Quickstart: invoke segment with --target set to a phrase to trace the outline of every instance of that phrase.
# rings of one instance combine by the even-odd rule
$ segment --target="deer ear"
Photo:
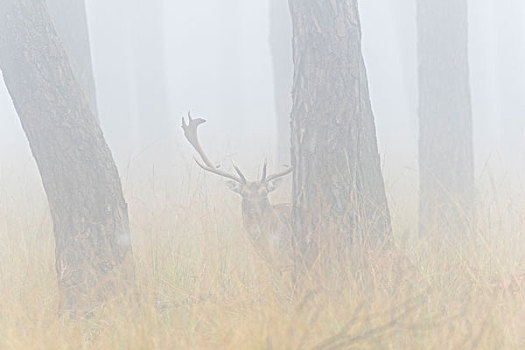
[[[268,192],[271,192],[278,188],[281,184],[282,183],[282,179],[275,179],[277,180],[273,180],[268,183],[267,184],[267,188]]]
[[[237,193],[241,193],[241,184],[235,181],[227,181],[226,184],[230,190]]]

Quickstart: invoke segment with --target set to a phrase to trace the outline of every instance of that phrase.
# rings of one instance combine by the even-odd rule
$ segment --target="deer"
[[[230,190],[242,196],[242,217],[244,230],[255,251],[272,269],[276,269],[281,272],[291,269],[292,253],[291,204],[271,205],[268,195],[277,188],[281,179],[294,171],[292,167],[272,175],[267,175],[267,162],[265,161],[260,179],[255,181],[249,181],[237,165],[232,160],[232,164],[235,174],[222,170],[209,159],[199,142],[197,128],[207,120],[200,118],[193,118],[188,111],[188,122],[182,117],[182,127],[185,137],[200,157],[200,161],[196,156],[194,159],[197,165],[205,171],[229,179],[226,183]]]

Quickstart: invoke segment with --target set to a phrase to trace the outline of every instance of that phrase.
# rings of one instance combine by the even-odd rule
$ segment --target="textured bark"
[[[370,103],[366,71],[361,50],[361,32],[356,0],[290,0],[294,32],[293,44],[295,69],[293,91],[292,132],[292,163],[295,169],[293,181],[294,217],[294,227],[297,237],[298,250],[304,253],[318,238],[333,232],[349,241],[362,239],[374,245],[391,240],[391,223],[380,165],[373,114]]]
[[[270,0],[270,37],[269,39],[273,66],[274,88],[275,110],[277,121],[277,151],[279,164],[290,164],[290,117],[292,106],[292,98],[291,94],[293,78],[292,26],[289,8],[286,0]]]
[[[420,206],[420,233],[424,235],[445,233],[452,230],[461,232],[472,208],[474,175],[473,164],[472,118],[469,80],[467,4],[467,0],[418,0],[417,7],[419,76],[419,130]]]
[[[139,135],[143,142],[149,143],[171,134],[171,128],[165,77],[164,41],[163,0],[152,0],[148,1],[134,0],[130,3],[133,10],[132,15],[131,35],[132,45],[132,60],[135,92],[137,97],[136,102],[138,117]],[[146,27],[140,23],[147,23]]]
[[[54,29],[43,0],[0,0],[0,67],[39,169],[53,220],[56,245],[56,264],[61,312],[84,314],[133,281],[133,267],[127,207],[122,194],[120,179],[110,151],[85,97],[74,77],[66,54]]]
[[[56,31],[61,40],[62,45],[66,52],[75,77],[80,87],[84,93],[87,99],[92,112],[96,117],[98,114],[96,93],[92,63],[86,9],[84,0],[47,0],[48,9]]]

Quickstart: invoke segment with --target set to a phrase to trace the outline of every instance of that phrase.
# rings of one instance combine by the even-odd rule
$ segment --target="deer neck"
[[[243,221],[245,228],[249,231],[256,229],[266,229],[271,220],[273,214],[272,207],[268,199],[254,203],[247,200],[243,200],[242,205],[242,209]]]

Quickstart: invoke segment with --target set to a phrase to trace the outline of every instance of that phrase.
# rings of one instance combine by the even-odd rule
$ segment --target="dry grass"
[[[347,260],[344,264],[335,264],[327,250],[311,276],[305,276],[305,288],[288,302],[284,292],[275,294],[276,279],[257,258],[243,234],[236,197],[213,185],[206,186],[201,180],[188,182],[175,191],[165,190],[158,182],[154,191],[151,185],[142,187],[126,182],[127,197],[130,204],[138,282],[141,292],[140,305],[124,303],[107,305],[104,313],[95,319],[83,322],[61,322],[56,316],[56,289],[52,229],[40,186],[19,184],[19,179],[4,179],[0,187],[0,349],[347,349],[519,349],[525,347],[525,286],[518,277],[524,272],[523,208],[513,199],[517,195],[487,192],[480,198],[479,223],[472,233],[476,238],[476,244],[458,246],[452,242],[442,242],[439,246],[418,242],[414,237],[415,219],[401,200],[391,199],[400,251],[368,254]],[[14,191],[10,181],[21,187]]]

